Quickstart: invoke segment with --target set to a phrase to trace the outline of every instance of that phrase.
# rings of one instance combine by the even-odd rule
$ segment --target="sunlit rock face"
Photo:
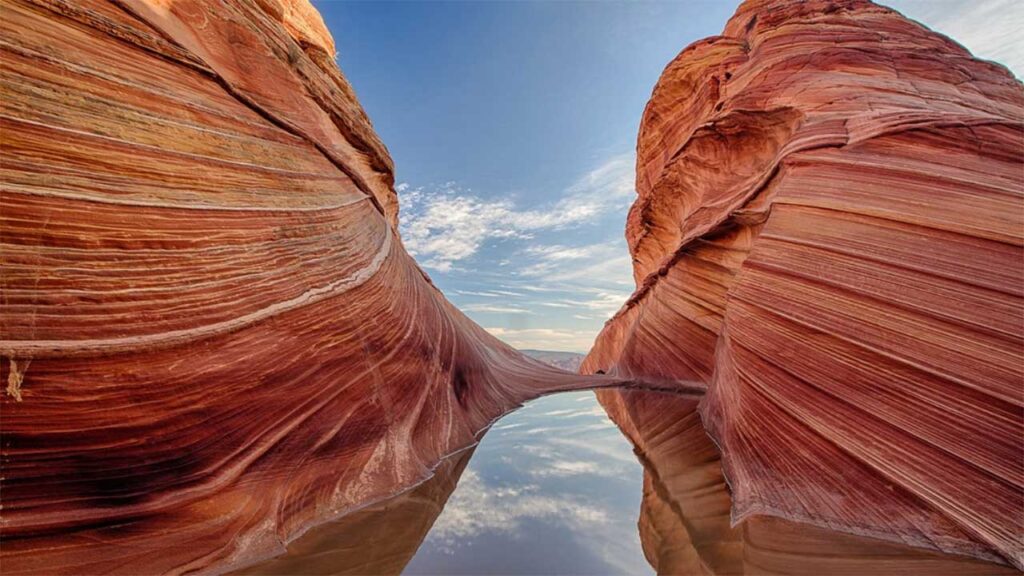
[[[77,1],[4,0],[2,19],[2,271],[2,473],[2,560],[4,574],[220,572],[278,554],[308,528],[388,496],[425,478],[443,456],[471,444],[492,419],[541,392],[617,383],[616,378],[570,375],[522,356],[484,332],[446,302],[403,249],[395,229],[397,218],[391,161],[333,59],[333,43],[317,13],[303,0],[236,2],[213,0]]]
[[[931,550],[1022,567],[1023,438],[1024,260],[1024,151],[1024,88],[1004,67],[972,58],[965,49],[886,8],[863,1],[784,1],[744,2],[721,35],[693,43],[667,66],[644,113],[638,140],[637,194],[626,228],[638,290],[598,338],[583,371],[704,382],[708,394],[699,404],[700,419],[719,448],[731,496],[731,530],[721,500],[692,502],[691,481],[673,481],[683,460],[681,420],[697,424],[691,407],[659,405],[646,394],[600,392],[602,400],[663,478],[651,480],[643,525],[688,530],[696,550],[670,550],[648,537],[649,553],[679,563],[702,561],[711,573],[742,569],[728,541],[742,542],[744,562],[778,552],[771,565],[757,564],[755,571],[793,572],[783,553],[831,539],[835,553],[867,561],[866,549],[889,550],[880,540],[921,551],[887,557],[885,562],[915,562]],[[701,509],[707,525],[670,526],[664,507]],[[705,553],[705,539],[719,539],[720,550]]]

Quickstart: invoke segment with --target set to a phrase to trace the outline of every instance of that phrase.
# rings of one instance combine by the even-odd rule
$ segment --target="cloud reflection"
[[[483,567],[498,571],[523,570],[522,563],[501,564],[503,558],[530,555],[533,569],[554,573],[575,573],[582,569],[604,574],[650,574],[650,568],[643,556],[636,529],[643,472],[628,443],[590,393],[573,393],[553,396],[536,401],[503,419],[485,436],[458,485],[410,566],[409,573],[470,573]]]
[[[533,484],[495,488],[487,485],[476,470],[468,470],[460,480],[458,487],[428,536],[428,542],[438,545],[446,554],[453,554],[457,548],[484,532],[500,533],[513,537],[517,536],[525,520],[532,519],[556,521],[566,525],[573,530],[592,530],[597,526],[609,522],[608,511],[579,501],[570,497],[555,497],[542,494],[538,485]]]

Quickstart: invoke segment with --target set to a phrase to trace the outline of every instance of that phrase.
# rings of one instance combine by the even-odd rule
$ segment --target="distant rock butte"
[[[637,445],[651,469],[641,526],[649,559],[666,574],[688,565],[713,573],[821,571],[927,573],[994,572],[1000,567],[971,564],[969,557],[1024,568],[1024,453],[1021,448],[1024,369],[1024,88],[1003,66],[974,59],[963,47],[884,7],[865,1],[746,1],[719,35],[689,45],[664,71],[645,110],[638,139],[637,194],[626,228],[638,289],[625,307],[606,325],[582,368],[621,376],[703,382],[708,394],[699,402],[699,416],[718,448],[684,432],[697,426],[697,402],[680,400],[677,407],[651,393],[600,391],[600,400]],[[717,479],[719,454],[731,494],[730,529],[722,479]],[[672,531],[689,535],[693,547],[662,537]]]
[[[548,351],[524,349],[519,351],[530,357],[561,369],[573,372],[578,372],[585,355],[577,353],[570,352]]]
[[[470,445],[493,419],[540,393],[622,383],[616,377],[569,374],[525,357],[486,333],[451,306],[407,255],[395,230],[397,211],[391,160],[334,61],[333,42],[315,10],[303,0],[236,2],[213,0],[6,0],[3,7],[0,81],[3,185],[0,363],[2,367],[2,551],[3,574],[136,574],[225,571],[282,553],[286,544],[314,526],[412,486],[429,475],[443,456]]]

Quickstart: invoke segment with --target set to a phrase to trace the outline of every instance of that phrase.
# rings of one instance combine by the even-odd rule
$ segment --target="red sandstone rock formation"
[[[930,576],[938,574],[988,576],[1018,574],[1014,569],[965,556],[947,554],[873,538],[855,535],[767,515],[752,515],[735,527],[730,521],[731,496],[722,472],[720,453],[706,433],[697,410],[699,401],[674,394],[637,391],[600,391],[599,396],[610,416],[633,442],[645,468],[643,498],[638,525],[645,555],[658,574],[693,575],[774,574],[816,576],[823,574],[892,574]]]
[[[1004,67],[972,58],[964,48],[886,8],[861,0],[811,1],[773,0],[744,2],[721,35],[689,45],[665,70],[644,113],[638,140],[637,193],[626,228],[639,290],[603,331],[583,368],[624,375],[701,381],[708,387],[699,414],[721,451],[732,498],[732,522],[748,531],[777,519],[839,538],[869,538],[1024,567],[1024,467],[1020,440],[1024,437],[1024,250],[1024,88]],[[637,405],[637,395],[600,392],[613,413],[634,411],[640,449],[658,430],[646,421],[664,417]],[[671,442],[647,455],[658,468],[672,467]],[[660,493],[679,507],[689,496],[670,482]]]
[[[390,158],[333,60],[333,44],[318,15],[304,0],[150,0],[3,0],[0,74],[2,150],[2,291],[0,353],[6,392],[2,399],[2,552],[3,574],[222,572],[284,551],[285,544],[313,526],[408,487],[427,476],[443,456],[471,444],[492,419],[541,392],[617,383],[614,378],[571,375],[523,357],[476,326],[446,302],[403,249],[395,230],[397,211]]]
[[[344,516],[337,521],[318,526],[291,543],[286,554],[235,573],[240,576],[316,575],[353,576],[400,574],[415,554],[447,502],[472,455],[474,449],[469,449],[442,461],[429,479],[414,488],[395,497]]]

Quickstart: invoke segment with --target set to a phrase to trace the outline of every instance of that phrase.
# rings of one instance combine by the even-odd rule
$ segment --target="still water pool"
[[[403,573],[408,575],[451,574],[649,574],[653,572],[643,556],[636,525],[642,492],[643,469],[633,453],[629,442],[608,418],[592,392],[559,394],[536,400],[498,421],[479,444],[444,508]]]

